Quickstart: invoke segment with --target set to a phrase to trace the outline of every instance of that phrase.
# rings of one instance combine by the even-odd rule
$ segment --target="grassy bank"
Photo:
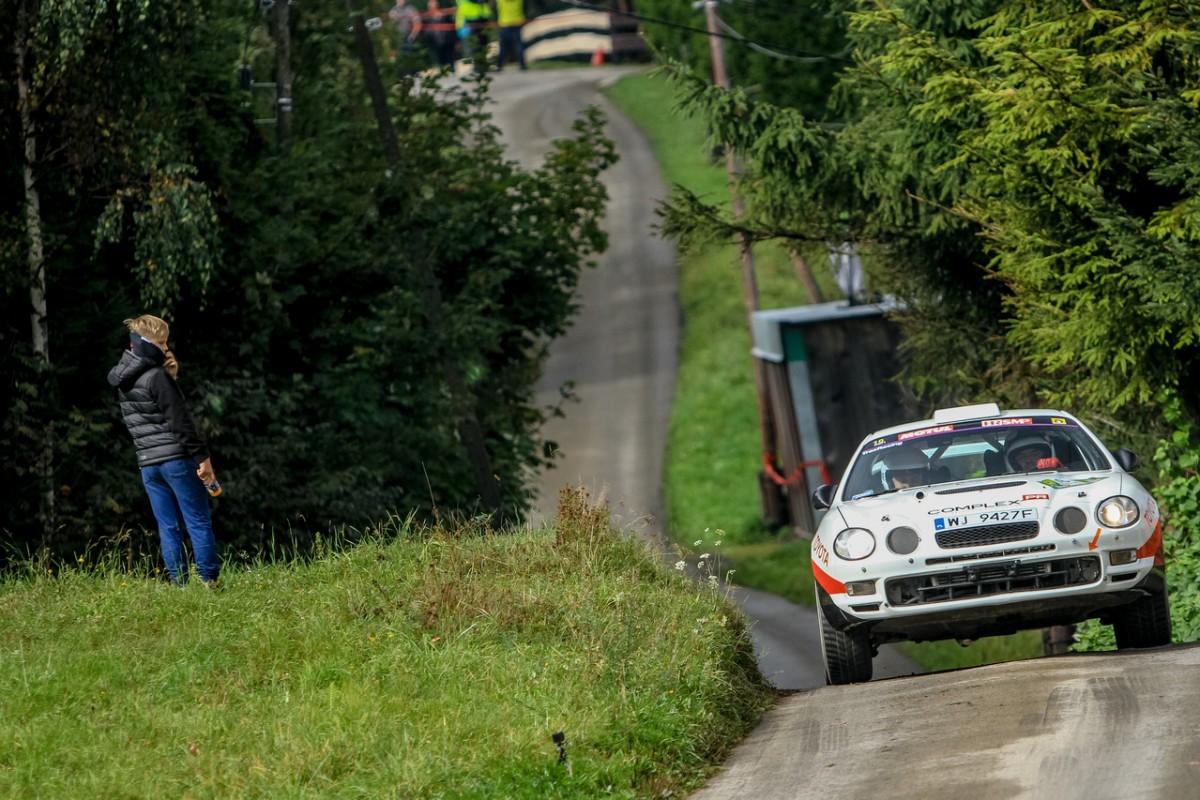
[[[442,798],[659,797],[692,789],[758,719],[773,697],[760,681],[745,631],[718,589],[694,584],[637,543],[611,530],[606,517],[577,492],[551,530],[500,535],[476,529],[417,529],[396,520],[371,533],[366,543],[303,563],[253,565],[228,569],[217,592],[194,583],[182,589],[123,570],[115,557],[88,558],[58,575],[40,568],[0,584],[0,797]],[[560,730],[566,739],[561,753],[552,738]]]
[[[708,531],[719,532],[725,566],[735,571],[735,582],[786,597],[796,603],[812,605],[815,599],[807,542],[764,530],[756,475],[760,471],[762,451],[738,253],[733,246],[714,246],[680,254],[680,297],[685,320],[675,403],[672,411],[664,490],[671,536],[684,544]],[[671,110],[677,105],[666,82],[655,74],[645,73],[621,79],[606,92],[611,101],[644,131],[656,155],[668,186],[681,185],[704,197],[722,199],[728,196],[724,164],[712,162],[701,121]],[[1040,633],[983,640],[966,649],[951,641],[908,646],[911,655],[927,669],[936,670],[1030,657],[1041,653]],[[808,302],[789,260],[776,249],[760,245],[755,248],[761,308],[791,307]],[[840,297],[821,252],[804,254],[827,300]]]

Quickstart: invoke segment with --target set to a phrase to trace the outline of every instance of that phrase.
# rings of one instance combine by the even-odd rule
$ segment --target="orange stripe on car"
[[[1160,517],[1151,536],[1147,540],[1137,551],[1137,558],[1140,559],[1153,556],[1155,566],[1162,566],[1165,564],[1163,547],[1162,532],[1162,521]]]
[[[815,564],[813,564],[813,570],[814,576],[818,584],[830,595],[837,594],[845,594],[845,584],[837,580],[823,571]]]

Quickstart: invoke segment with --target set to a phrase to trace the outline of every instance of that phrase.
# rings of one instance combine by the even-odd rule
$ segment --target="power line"
[[[642,15],[630,12],[622,12],[622,15],[641,21],[690,32],[727,39],[751,46],[756,46],[773,51],[777,56],[811,61],[844,60],[848,57],[845,53],[830,55],[799,51],[790,51],[786,48],[755,41],[736,33],[711,32],[706,29]],[[609,8],[576,0],[562,0],[565,4],[579,8],[606,13],[612,13]]]
[[[849,51],[829,56],[796,56],[777,52],[747,38],[735,30],[718,16],[714,15],[716,23],[730,38],[745,44],[755,51],[772,58],[779,60],[784,60],[802,63],[817,63],[835,60],[845,60]]]

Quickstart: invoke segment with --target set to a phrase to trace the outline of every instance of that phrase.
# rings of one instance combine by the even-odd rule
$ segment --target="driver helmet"
[[[895,488],[892,483],[893,476],[899,476],[907,485],[921,485],[928,483],[927,476],[929,465],[928,457],[918,448],[914,446],[904,446],[887,453],[883,460],[885,485],[889,489]]]
[[[1052,457],[1052,448],[1046,440],[1034,434],[1022,434],[1006,445],[1006,461],[1010,470],[1018,472],[1025,471],[1016,460],[1017,453],[1033,448],[1037,448],[1039,460]]]

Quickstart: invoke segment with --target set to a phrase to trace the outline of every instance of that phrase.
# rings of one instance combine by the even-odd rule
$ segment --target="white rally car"
[[[1118,649],[1166,645],[1172,639],[1158,504],[1130,473],[1140,465],[1137,456],[1123,448],[1110,453],[1078,419],[1058,410],[1001,411],[995,403],[938,410],[933,419],[884,429],[864,440],[839,484],[823,485],[812,494],[815,508],[827,508],[811,546],[827,681],[836,685],[870,680],[877,645],[891,641],[965,640],[1098,618],[1114,627]]]

